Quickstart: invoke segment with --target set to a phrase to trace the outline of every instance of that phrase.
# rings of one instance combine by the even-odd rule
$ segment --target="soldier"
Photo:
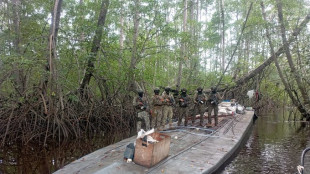
[[[180,126],[182,122],[183,117],[185,117],[184,126],[187,126],[188,120],[188,107],[190,103],[190,97],[186,94],[187,90],[183,88],[182,90],[181,88],[181,93],[179,99],[179,116],[177,125]]]
[[[148,130],[150,129],[149,113],[147,112],[149,109],[148,103],[146,99],[142,90],[138,90],[138,96],[134,97],[133,104],[135,108],[137,113],[137,118],[136,116],[137,122],[137,132],[140,131],[142,123],[142,120],[145,124],[145,129]]]
[[[203,93],[203,89],[200,87],[197,88],[197,92],[194,96],[194,105],[195,103],[194,109],[194,113],[192,121],[192,124],[196,123],[195,122],[195,118],[197,114],[197,112],[200,116],[200,126],[203,126],[203,119],[204,113],[205,107],[204,109],[204,104],[206,101],[206,97]]]
[[[208,124],[211,125],[212,123],[211,115],[212,111],[213,110],[214,110],[215,126],[217,126],[218,122],[218,106],[219,102],[222,98],[221,97],[217,91],[216,87],[211,87],[211,91],[208,97],[208,103],[207,101],[208,109]]]
[[[153,105],[152,120],[151,127],[154,128],[160,128],[163,115],[162,112],[163,106],[162,108],[163,102],[163,97],[159,95],[160,90],[159,88],[155,88],[154,90],[154,94],[152,98],[152,107]]]
[[[173,127],[172,126],[173,109],[173,105],[175,104],[175,101],[171,93],[169,92],[171,91],[170,87],[166,87],[164,92],[163,92],[162,96],[164,100],[163,105],[163,112],[162,127],[164,128],[166,123],[167,117],[169,120],[169,128]]]

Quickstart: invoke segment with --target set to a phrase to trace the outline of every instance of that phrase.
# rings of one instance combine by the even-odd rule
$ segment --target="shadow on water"
[[[113,143],[117,142],[129,136],[122,132],[114,132],[110,134],[103,134],[95,136],[90,139],[84,139],[76,140],[64,143],[60,145],[50,145],[46,147],[42,148],[35,144],[30,144],[26,146],[18,145],[13,145],[0,150],[0,174],[21,173],[26,174],[31,173],[35,173],[46,174],[51,173],[57,170],[67,164],[89,153]]]
[[[293,174],[297,172],[296,168],[300,163],[300,157],[303,149],[310,146],[310,128],[309,123],[288,121],[289,113],[276,112],[272,113],[263,114],[257,119],[250,137],[248,141],[236,157],[220,174],[251,174],[253,173],[268,174],[272,173],[277,174]],[[308,162],[306,162],[306,171],[309,171],[310,167],[310,157],[304,159]]]
[[[283,115],[281,111],[262,115],[257,119],[252,132],[247,142],[236,157],[221,173],[224,174],[251,174],[255,173],[268,174],[272,173],[277,174],[292,174],[297,173],[296,166],[300,164],[300,156],[303,149],[310,146],[310,127],[309,123],[288,121],[289,113]],[[96,136],[91,139],[84,139],[72,141],[58,145],[53,145],[43,148],[39,148],[38,145],[33,144],[25,146],[17,145],[12,145],[4,149],[0,149],[0,174],[5,173],[51,173],[71,162],[89,153],[130,136],[122,131],[118,133],[114,133]],[[305,173],[310,173],[310,155],[305,158],[307,166]]]

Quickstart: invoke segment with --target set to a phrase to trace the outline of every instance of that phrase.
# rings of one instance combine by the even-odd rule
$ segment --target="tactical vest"
[[[187,96],[182,96],[179,98],[184,100],[183,101],[179,101],[179,106],[182,107],[187,107],[188,105],[188,100]]]
[[[218,105],[219,102],[217,97],[217,93],[211,93],[209,98],[210,104],[214,105]]]
[[[205,98],[203,94],[197,94],[197,95],[196,99],[195,99],[198,104],[203,104],[205,100]]]
[[[144,105],[140,106],[142,105],[138,105],[137,104],[136,109],[141,110],[146,110],[147,106],[145,99],[144,101],[143,98],[139,96],[139,97],[136,98],[136,103],[140,103],[140,102]]]

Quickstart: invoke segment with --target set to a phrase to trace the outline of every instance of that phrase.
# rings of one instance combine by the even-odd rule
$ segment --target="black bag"
[[[135,150],[135,148],[134,143],[131,143],[127,145],[125,150],[124,153],[124,159],[128,160],[126,159],[132,159],[133,161]]]

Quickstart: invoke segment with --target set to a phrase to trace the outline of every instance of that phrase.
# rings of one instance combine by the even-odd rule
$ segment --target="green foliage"
[[[189,19],[187,25],[188,31],[183,31],[183,1],[160,1],[142,0],[138,9],[139,13],[139,36],[137,40],[137,63],[135,69],[129,69],[132,56],[133,24],[135,9],[134,1],[127,1],[111,0],[106,21],[102,40],[98,55],[94,59],[95,64],[94,77],[91,82],[91,87],[96,95],[100,95],[98,84],[104,81],[107,89],[108,93],[125,92],[129,73],[133,73],[135,78],[140,85],[144,84],[148,91],[156,86],[175,86],[180,60],[183,67],[181,85],[193,90],[200,85],[208,88],[216,84],[222,75],[221,65],[222,51],[222,36],[219,6],[217,1],[193,1],[193,12],[194,16],[188,12]],[[39,86],[42,79],[50,74],[45,71],[49,54],[48,47],[48,36],[53,5],[52,1],[31,0],[22,2],[22,11],[20,15],[20,43],[19,48],[21,52],[17,53],[13,42],[17,35],[14,30],[13,15],[12,10],[1,14],[2,25],[0,32],[0,57],[1,74],[16,68],[24,71],[27,78],[27,87],[30,92],[33,86]],[[79,86],[84,74],[97,24],[101,1],[79,1],[70,0],[63,2],[59,31],[57,39],[57,55],[56,66],[58,77],[57,82],[65,93],[74,92]],[[249,18],[240,44],[237,48],[237,52],[223,79],[222,84],[234,85],[233,75],[240,77],[248,73],[266,60],[270,54],[269,46],[265,37],[265,22],[262,18],[260,4],[255,2]],[[226,65],[231,56],[240,35],[242,25],[245,19],[250,2],[243,0],[225,2],[224,7],[225,21],[225,48],[224,53]],[[287,30],[291,31],[305,14],[307,10],[304,6],[306,2],[282,0],[286,22]],[[269,21],[268,25],[272,31],[273,42],[276,47],[282,44],[277,28],[277,13],[275,1],[264,1]],[[15,93],[11,77],[7,79],[0,85],[1,93]],[[300,52],[298,57],[294,47],[294,60],[300,62],[299,66],[309,66],[305,52]],[[300,50],[308,50],[309,30],[304,32],[300,39]],[[274,71],[265,77],[265,83],[272,87],[273,75],[278,73]],[[181,57],[181,42],[186,45],[186,57]],[[285,59],[279,61],[283,66],[284,72],[289,73]],[[309,72],[300,68],[299,72],[307,80]],[[283,92],[266,88],[267,92],[275,95]],[[122,48],[119,41],[122,27],[124,42]],[[73,101],[77,101],[74,94],[68,98]],[[12,7],[10,3],[4,2],[10,8]],[[122,15],[124,23],[119,23]]]

